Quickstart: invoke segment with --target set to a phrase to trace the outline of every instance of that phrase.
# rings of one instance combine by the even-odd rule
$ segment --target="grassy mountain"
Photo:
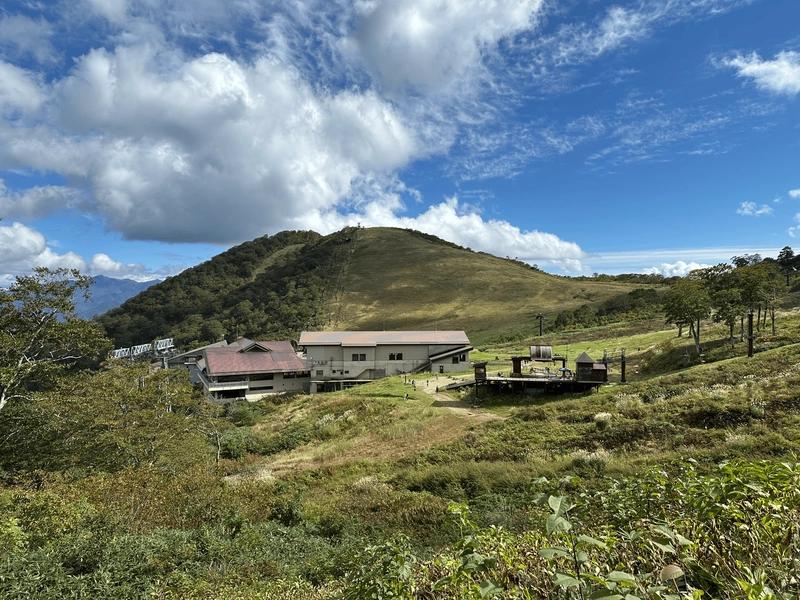
[[[560,313],[626,295],[641,286],[613,281],[579,280],[549,275],[518,261],[473,251],[417,231],[388,228],[347,228],[325,237],[312,232],[284,232],[247,242],[148,289],[99,319],[119,347],[167,336],[175,337],[178,344],[183,345],[241,335],[258,338],[296,338],[303,329],[465,329],[476,344],[519,338],[539,328],[534,315],[544,313],[552,324]]]

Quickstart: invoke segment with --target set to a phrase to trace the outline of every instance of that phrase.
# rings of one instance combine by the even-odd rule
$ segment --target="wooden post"
[[[754,311],[751,307],[748,312],[748,358],[752,358],[754,354],[754,344],[753,323]]]
[[[622,348],[621,353],[621,383],[626,383],[626,353],[625,348]]]

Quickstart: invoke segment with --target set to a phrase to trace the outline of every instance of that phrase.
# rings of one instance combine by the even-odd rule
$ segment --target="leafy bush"
[[[249,449],[254,447],[255,441],[250,429],[246,427],[238,427],[222,434],[220,438],[220,452],[222,457],[234,460],[243,460],[247,454]]]

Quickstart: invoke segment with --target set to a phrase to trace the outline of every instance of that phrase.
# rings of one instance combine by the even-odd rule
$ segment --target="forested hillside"
[[[203,263],[146,290],[98,319],[118,347],[130,346],[160,337],[173,336],[181,343],[199,340],[216,341],[228,332],[221,321],[240,320],[243,335],[249,324],[254,300],[258,303],[271,293],[295,297],[287,287],[297,291],[297,282],[291,283],[279,275],[286,263],[296,264],[291,260],[301,248],[320,241],[322,237],[315,233],[287,231],[271,236],[267,236],[239,245]],[[260,292],[241,296],[242,290],[258,280]],[[309,276],[315,281],[326,276],[322,272],[318,274],[301,273],[299,277]],[[308,287],[302,282],[299,288]]]

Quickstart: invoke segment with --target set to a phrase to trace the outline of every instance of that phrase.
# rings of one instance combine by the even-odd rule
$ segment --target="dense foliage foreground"
[[[3,556],[0,566],[0,591],[4,598],[220,598],[486,598],[632,598],[724,597],[793,598],[797,596],[800,464],[738,461],[722,465],[717,473],[702,477],[691,463],[650,471],[639,477],[605,482],[586,491],[577,477],[560,482],[534,481],[529,489],[531,528],[517,532],[474,525],[465,506],[451,504],[448,525],[455,541],[433,552],[417,550],[403,533],[364,548],[365,539],[354,536],[338,538],[309,523],[251,522],[235,507],[243,500],[218,487],[216,496],[197,498],[215,486],[179,477],[173,482],[161,482],[162,504],[150,497],[148,508],[196,524],[182,529],[157,528],[138,534],[126,510],[144,509],[141,486],[157,483],[145,473],[127,473],[116,481],[129,486],[106,494],[139,496],[111,509],[82,499],[64,498],[57,491],[9,490],[2,497],[5,515],[0,532]],[[167,505],[191,492],[195,498],[176,507]],[[378,486],[363,491],[364,495],[381,495]],[[535,492],[552,487],[553,494]]]
[[[795,462],[800,416],[798,346],[787,346],[755,357],[707,365],[585,398],[520,404],[503,418],[468,427],[464,435],[379,462],[346,455],[369,432],[391,448],[415,428],[431,431],[441,417],[418,390],[405,402],[403,381],[376,382],[348,394],[277,400],[256,406],[217,408],[197,396],[182,374],[113,364],[96,374],[66,376],[54,390],[8,406],[0,415],[3,485],[0,504],[0,598],[590,598],[796,598],[798,593],[800,466]],[[299,454],[313,456],[310,465],[275,477],[263,468]]]

